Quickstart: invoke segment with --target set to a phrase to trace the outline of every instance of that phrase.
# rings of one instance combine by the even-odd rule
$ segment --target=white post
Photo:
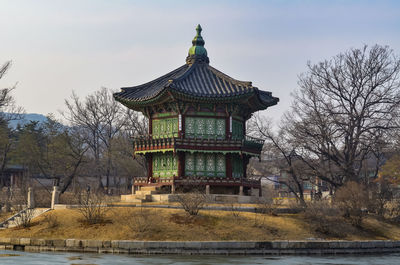
[[[59,195],[58,186],[53,186],[52,196],[51,205],[51,209],[54,209],[55,204],[58,204],[59,200]]]
[[[209,195],[210,193],[210,185],[206,185],[206,195]]]
[[[34,208],[35,208],[35,204],[34,195],[33,189],[30,187],[29,186],[28,191],[27,204],[27,208],[31,209]]]
[[[243,186],[240,186],[239,189],[239,195],[242,196],[244,195],[243,188]]]

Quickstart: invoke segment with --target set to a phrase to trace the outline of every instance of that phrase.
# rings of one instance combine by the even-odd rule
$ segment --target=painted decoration
[[[164,153],[157,153],[153,154],[153,177],[167,178],[171,177],[179,175],[178,174],[178,160],[177,156],[174,156],[172,152],[168,152]]]
[[[219,177],[226,177],[225,168],[225,157],[223,154],[207,153],[196,153],[192,154],[187,152],[185,155],[185,174],[188,176],[196,176]]]

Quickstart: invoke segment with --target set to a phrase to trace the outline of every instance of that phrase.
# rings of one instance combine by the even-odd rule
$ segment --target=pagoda
[[[196,28],[197,33],[193,40],[184,65],[152,81],[141,85],[130,87],[123,87],[120,92],[113,94],[116,100],[133,110],[142,112],[149,120],[148,134],[138,136],[133,139],[134,151],[134,156],[141,155],[145,156],[148,168],[146,177],[134,177],[134,187],[151,186],[170,186],[173,193],[178,186],[190,185],[204,186],[207,192],[219,193],[242,194],[253,188],[261,190],[261,181],[246,177],[246,170],[250,157],[260,157],[264,141],[246,135],[246,122],[254,112],[265,109],[278,103],[279,99],[272,96],[271,92],[263,91],[253,86],[251,82],[237,80],[210,66],[207,51],[204,47],[205,42],[201,35],[202,28],[199,24]]]

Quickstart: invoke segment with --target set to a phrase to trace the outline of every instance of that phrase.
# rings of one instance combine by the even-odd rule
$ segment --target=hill
[[[16,120],[10,121],[9,126],[13,128],[16,128],[18,124],[22,126],[32,121],[36,121],[40,123],[44,123],[47,119],[47,118],[45,115],[33,113],[29,113],[27,114],[22,114],[22,119],[20,120]]]

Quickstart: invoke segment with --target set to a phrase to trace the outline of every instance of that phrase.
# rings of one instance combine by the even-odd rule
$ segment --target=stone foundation
[[[385,253],[394,253],[400,251],[400,241],[271,241],[255,242],[213,241],[200,242],[198,241],[153,241],[105,240],[53,239],[10,238],[0,238],[0,249],[9,250],[22,250],[35,252],[48,251],[83,252],[127,254],[164,254],[203,255],[213,254],[230,255],[311,255],[334,254],[362,254]]]

